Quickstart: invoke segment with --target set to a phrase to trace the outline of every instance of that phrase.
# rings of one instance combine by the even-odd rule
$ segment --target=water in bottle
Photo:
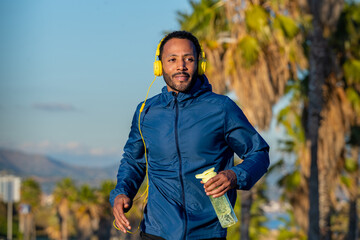
[[[224,228],[230,227],[238,221],[233,209],[227,196],[227,194],[224,194],[223,196],[215,198],[211,196],[209,196],[211,202],[213,206],[221,225]],[[214,168],[210,168],[202,173],[195,176],[197,179],[201,179],[205,183],[211,178],[217,175],[217,174],[214,170],[216,169]]]

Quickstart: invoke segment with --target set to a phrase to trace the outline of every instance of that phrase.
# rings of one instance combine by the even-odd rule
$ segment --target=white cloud
[[[104,150],[106,149],[100,148],[94,148],[90,149],[90,154],[95,156],[99,156],[104,155],[106,151]]]
[[[81,150],[81,144],[79,142],[71,141],[73,142],[69,142],[65,144],[65,149],[70,150],[78,150],[80,148]]]

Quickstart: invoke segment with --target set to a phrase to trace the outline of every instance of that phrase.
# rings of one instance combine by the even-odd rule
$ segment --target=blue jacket
[[[141,230],[150,234],[173,240],[180,239],[202,239],[220,237],[226,237],[227,230],[221,227],[208,196],[206,196],[203,186],[194,176],[212,167],[218,172],[227,169],[233,170],[237,176],[237,189],[249,190],[266,172],[269,164],[268,150],[269,146],[251,125],[237,105],[227,97],[213,93],[206,77],[202,76],[198,78],[190,92],[175,94],[164,87],[161,93],[148,100],[141,116],[141,128],[147,146],[148,154],[149,193],[148,202],[144,211],[144,219],[141,225]],[[116,188],[111,192],[110,201],[113,206],[115,197],[119,194],[124,194],[133,199],[137,192],[145,176],[145,169],[144,148],[138,128],[139,104],[132,122],[131,130],[118,171]],[[226,192],[233,206],[236,199],[236,188]],[[234,167],[234,152],[244,161]]]

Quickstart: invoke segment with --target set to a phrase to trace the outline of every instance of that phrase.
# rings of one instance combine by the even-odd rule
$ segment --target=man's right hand
[[[132,204],[132,202],[130,198],[123,194],[121,194],[117,196],[114,201],[113,214],[115,218],[116,222],[115,221],[116,225],[122,232],[127,233],[127,229],[130,230],[131,230],[130,222],[129,222],[124,213],[126,213],[131,208]]]

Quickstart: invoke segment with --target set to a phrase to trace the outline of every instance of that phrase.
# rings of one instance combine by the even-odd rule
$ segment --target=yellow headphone
[[[163,40],[163,38],[158,45],[156,51],[155,59],[154,64],[154,75],[157,76],[161,76],[162,74],[162,64],[160,60],[159,61],[160,55],[160,46]],[[204,51],[203,51],[201,47],[200,51],[201,49],[200,55],[201,57],[198,62],[198,75],[202,75],[205,73],[206,67],[206,60]]]

